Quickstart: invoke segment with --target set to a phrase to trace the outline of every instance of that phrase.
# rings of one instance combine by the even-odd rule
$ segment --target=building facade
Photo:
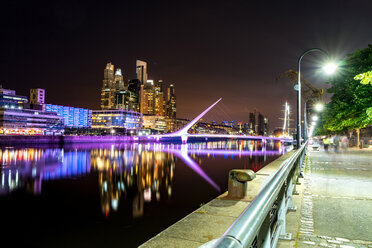
[[[176,119],[176,96],[174,84],[170,84],[167,91],[167,117],[171,119]]]
[[[63,118],[59,116],[54,112],[42,111],[31,109],[12,109],[0,108],[0,134],[5,135],[59,135],[63,134],[64,129],[63,122]]]
[[[91,128],[92,110],[80,108],[71,107],[58,105],[49,104],[45,104],[45,110],[48,111],[57,113],[57,115],[62,117],[64,121],[64,125],[65,127],[76,128]]]
[[[143,115],[143,128],[146,129],[151,129],[159,133],[163,133],[166,131],[167,127],[167,125],[166,120],[164,116],[154,115]]]
[[[29,104],[26,96],[17,96],[15,91],[7,89],[3,89],[0,85],[0,134],[5,135],[33,135],[37,134],[42,135],[59,135],[63,133],[63,118],[53,112],[43,111],[41,105],[37,104]]]
[[[30,103],[35,104],[39,104],[41,105],[45,103],[45,89],[35,88],[37,89],[30,89]]]
[[[122,109],[117,109],[113,110],[92,110],[92,128],[107,129],[118,128],[125,129],[129,131],[139,131],[142,127],[142,114],[137,112],[121,110]]]

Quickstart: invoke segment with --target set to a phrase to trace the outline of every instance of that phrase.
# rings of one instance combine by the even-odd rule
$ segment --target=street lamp
[[[319,112],[323,110],[323,104],[319,102],[320,103],[315,104],[315,109],[318,113]]]
[[[297,120],[297,148],[300,148],[301,144],[301,62],[303,57],[307,54],[311,52],[320,52],[324,54],[329,58],[328,53],[323,50],[319,48],[312,48],[303,52],[300,56],[298,60],[298,73],[297,102],[297,113],[298,111]],[[335,64],[329,64],[323,67],[327,74],[331,74],[337,69],[337,65]]]

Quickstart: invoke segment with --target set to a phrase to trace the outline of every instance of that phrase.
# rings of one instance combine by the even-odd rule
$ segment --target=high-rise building
[[[125,88],[124,81],[122,73],[120,68],[117,68],[115,72],[114,79],[114,83],[113,88],[117,91],[126,89]]]
[[[250,112],[249,115],[249,133],[252,134],[256,133],[256,113],[254,112]]]
[[[159,80],[155,85],[154,89],[155,93],[155,109],[154,111],[156,116],[163,116],[165,115],[164,106],[165,108],[164,94],[163,85],[163,81],[161,80]]]
[[[258,113],[258,117],[257,121],[258,119],[257,134],[260,135],[264,135],[265,124],[265,120],[264,116],[260,113]]]
[[[30,103],[33,104],[39,104],[41,105],[45,103],[45,89],[35,88],[37,89],[30,89]]]
[[[136,60],[136,70],[137,78],[142,84],[146,83],[148,78],[147,71],[147,63],[143,61],[139,60]]]
[[[154,84],[153,80],[147,80],[147,82],[146,83],[141,85],[141,90],[140,95],[141,93],[140,111],[142,114],[153,115],[154,115],[155,109],[155,91]]]
[[[267,117],[264,117],[264,136],[268,136],[269,134],[269,121]]]
[[[104,74],[103,85],[101,93],[101,108],[104,109],[110,109],[114,107],[115,103],[115,94],[114,81],[115,77],[114,72],[114,66],[111,62],[107,64],[105,69],[104,70]]]
[[[167,117],[171,119],[176,119],[176,99],[175,88],[173,84],[170,84],[167,91]]]

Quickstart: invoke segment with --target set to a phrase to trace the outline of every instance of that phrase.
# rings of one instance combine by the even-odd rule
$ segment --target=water
[[[235,140],[182,145],[178,144],[101,144],[36,147],[0,147],[1,181],[0,187],[1,239],[4,243],[8,239],[13,243],[22,244],[32,247],[136,247],[146,241],[200,206],[226,191],[228,170],[238,168],[247,168],[256,171],[282,154],[285,150],[277,143],[268,143],[264,149],[260,142]]]

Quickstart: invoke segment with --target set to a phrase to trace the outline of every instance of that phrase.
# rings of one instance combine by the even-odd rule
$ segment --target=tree
[[[355,129],[363,128],[372,123],[371,109],[372,105],[372,86],[371,82],[372,74],[372,45],[368,45],[367,49],[359,50],[348,56],[344,61],[340,71],[329,83],[332,85],[327,91],[329,93],[333,93],[330,103],[327,104],[324,112],[322,115],[322,127],[317,130],[318,135],[325,132],[340,132]],[[362,83],[359,82],[360,79]]]

